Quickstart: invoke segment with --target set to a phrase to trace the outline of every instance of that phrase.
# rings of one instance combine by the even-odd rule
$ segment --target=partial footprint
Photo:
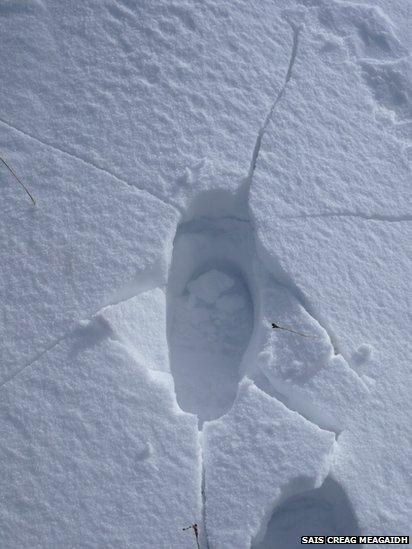
[[[301,536],[340,535],[360,535],[360,529],[346,494],[337,482],[328,477],[320,488],[312,490],[303,494],[294,496],[288,499],[275,510],[270,520],[263,540],[252,545],[252,549],[301,549]]]
[[[218,418],[230,409],[235,398],[241,374],[240,367],[252,333],[254,311],[245,271],[245,261],[248,257],[247,250],[251,245],[249,224],[231,220],[203,220],[181,226],[176,236],[168,286],[168,336],[171,370],[174,376],[177,399],[181,408],[198,416],[201,427],[204,421]]]

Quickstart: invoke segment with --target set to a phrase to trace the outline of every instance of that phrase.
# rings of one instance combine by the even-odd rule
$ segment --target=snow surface
[[[130,352],[134,352],[139,361],[143,362],[147,368],[170,372],[166,336],[165,294],[159,287],[137,294],[136,296],[104,308],[96,315],[98,319],[103,319],[114,333],[116,338],[127,345]]]
[[[203,432],[205,463],[205,493],[208,541],[212,547],[232,546],[241,549],[250,547],[252,539],[258,536],[270,516],[273,509],[282,499],[321,484],[328,472],[335,438],[331,432],[323,431],[260,390],[250,380],[241,382],[236,400],[230,412],[221,419],[207,423]]]
[[[2,145],[0,153],[36,197],[36,207],[2,164],[0,369],[1,548],[196,548],[195,531],[182,528],[198,523],[201,549],[296,548],[301,535],[410,534],[412,490],[411,442],[410,303],[412,212],[410,185],[411,133],[410,3],[404,0],[353,3],[345,0],[291,0],[175,2],[4,0],[0,3],[2,81],[0,122]]]
[[[338,483],[328,477],[320,487],[289,498],[277,507],[270,520],[264,539],[252,546],[256,549],[280,549],[286,547],[293,549],[301,549],[300,537],[310,535],[316,536],[321,530],[326,535],[345,536],[347,532],[351,532],[355,535],[360,535],[358,525],[345,495]],[[352,547],[359,547],[359,545],[352,545]]]
[[[200,452],[196,418],[180,411],[177,407],[168,380],[153,378],[144,364],[134,361],[122,345],[112,339],[107,324],[95,321],[88,326],[78,328],[75,333],[37,361],[35,368],[27,369],[2,389],[0,424],[2,473],[0,482],[3,503],[0,518],[2,546],[14,548],[75,547],[192,547],[192,543],[177,526],[184,516],[194,521],[199,519],[201,511],[200,487],[201,483]]]

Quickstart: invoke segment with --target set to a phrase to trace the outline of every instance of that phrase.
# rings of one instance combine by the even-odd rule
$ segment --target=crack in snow
[[[0,388],[16,377],[20,373],[25,369],[32,365],[61,342],[71,336],[80,325],[90,323],[100,315],[105,309],[128,301],[134,298],[138,295],[152,289],[165,287],[161,272],[161,260],[152,265],[147,270],[142,272],[139,277],[114,292],[108,299],[86,318],[80,320],[67,332],[62,336],[56,339],[40,351],[38,351],[28,363],[24,364],[3,380],[0,384]]]
[[[142,293],[159,288],[165,288],[166,282],[164,279],[167,270],[163,263],[165,258],[161,257],[159,259],[150,265],[133,279],[111,293],[97,309],[93,312],[88,320],[95,317],[105,309],[114,306],[130,301]]]
[[[283,85],[276,97],[261,127],[258,132],[253,151],[247,178],[248,186],[250,188],[254,172],[261,147],[262,140],[265,133],[270,122],[277,105],[283,96],[291,77],[293,68],[296,58],[298,49],[299,35],[300,29],[291,23],[290,24],[293,31],[293,38],[292,49],[287,72],[285,78]]]
[[[375,213],[368,214],[359,212],[341,211],[343,212],[324,212],[292,215],[280,216],[280,219],[295,219],[318,218],[341,217],[352,217],[375,221],[399,222],[408,221],[412,221],[412,214],[396,215],[377,214]]]
[[[168,202],[159,196],[143,187],[136,184],[133,184],[123,179],[112,172],[98,165],[91,161],[81,157],[62,148],[47,142],[34,135],[33,135],[26,131],[20,129],[4,120],[3,118],[0,118],[0,122],[9,128],[35,141],[60,153],[66,155],[110,176],[121,183],[140,191],[144,192],[168,206],[176,209],[179,213],[183,213],[178,206]]]
[[[201,511],[202,515],[203,531],[203,537],[205,549],[210,549],[207,531],[206,508],[206,496],[205,475],[205,471],[203,455],[203,444],[202,433],[200,433],[201,457],[201,469],[202,473],[201,488],[202,507]]]
[[[7,377],[0,383],[0,389],[5,385],[12,381],[16,377],[27,368],[31,366],[54,348],[60,343],[72,335],[73,329],[66,333],[60,337],[55,340],[47,346],[43,350],[39,352],[27,363],[22,366]]]

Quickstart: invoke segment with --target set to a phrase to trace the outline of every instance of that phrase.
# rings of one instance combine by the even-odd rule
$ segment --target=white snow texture
[[[0,549],[298,549],[302,535],[410,535],[412,493],[410,331],[412,209],[410,160],[412,118],[410,40],[411,7],[407,0],[351,2],[347,0],[176,1],[90,0],[4,0],[0,3],[2,83],[1,96],[0,335]],[[35,199],[34,205],[20,184],[26,185]]]

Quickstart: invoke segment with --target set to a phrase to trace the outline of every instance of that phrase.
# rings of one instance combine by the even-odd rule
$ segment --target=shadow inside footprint
[[[174,379],[177,399],[181,409],[198,415],[200,428],[204,421],[216,419],[229,410],[235,398],[240,377],[239,368],[253,329],[253,303],[239,257],[243,252],[236,244],[239,234],[231,222],[205,225],[200,229],[192,224],[189,230],[184,228],[176,235],[168,287],[168,336],[170,364]],[[245,239],[240,236],[240,246],[244,245]]]
[[[360,535],[360,530],[349,500],[339,483],[328,477],[321,487],[289,498],[276,508],[270,520],[263,540],[252,545],[252,549],[297,549],[301,547],[301,536],[340,535]],[[352,547],[361,547],[359,544]]]

